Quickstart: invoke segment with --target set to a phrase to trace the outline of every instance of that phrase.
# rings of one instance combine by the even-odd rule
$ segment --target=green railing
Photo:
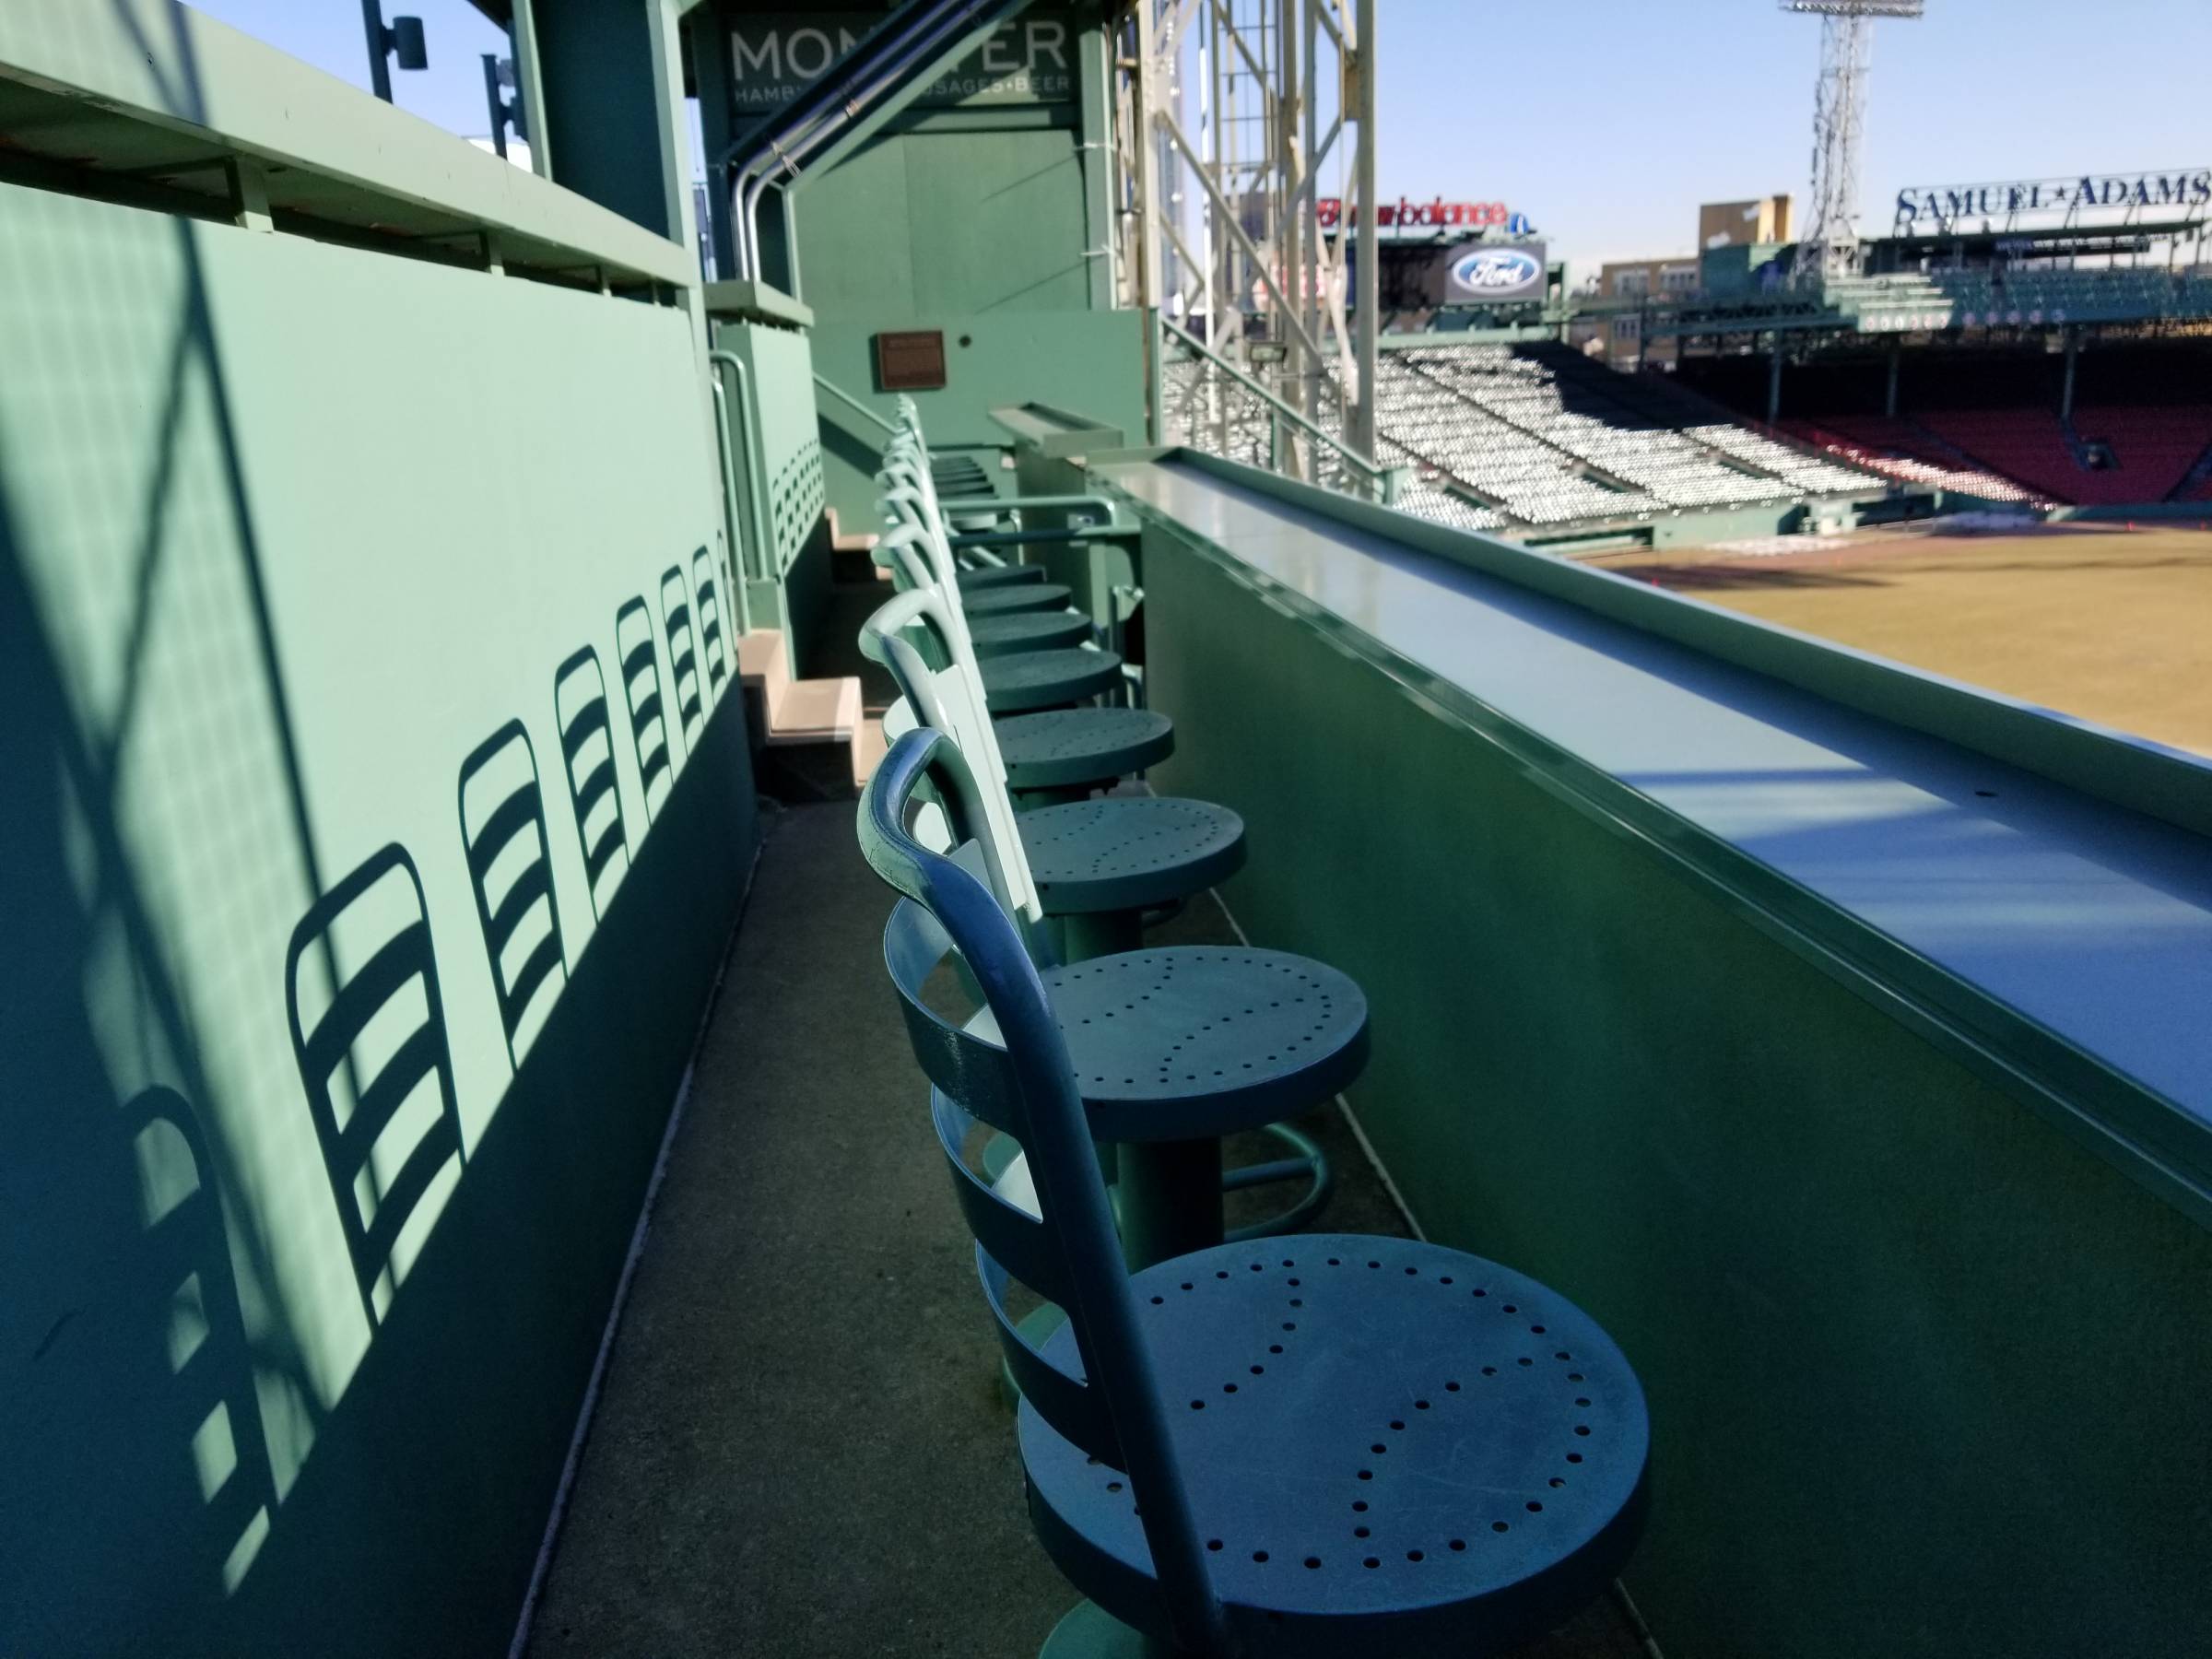
[[[895,424],[818,372],[813,376],[816,386],[861,416],[888,436],[896,434],[899,429]]]

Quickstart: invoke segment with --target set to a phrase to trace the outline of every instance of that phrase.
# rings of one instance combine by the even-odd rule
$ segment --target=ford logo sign
[[[1463,256],[1451,266],[1452,279],[1461,288],[1475,292],[1501,292],[1519,288],[1540,280],[1543,269],[1537,258],[1523,249],[1481,249]]]

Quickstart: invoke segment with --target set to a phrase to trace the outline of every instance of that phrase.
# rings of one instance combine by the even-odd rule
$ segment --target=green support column
[[[727,181],[718,162],[734,138],[730,85],[730,29],[717,7],[704,5],[693,10],[685,20],[694,82],[700,105],[703,161],[710,217],[709,238],[718,279],[730,280],[735,274]]]
[[[1080,72],[1081,148],[1078,152],[1083,179],[1089,305],[1096,311],[1113,307],[1112,264],[1109,252],[1113,238],[1111,188],[1112,80],[1110,36],[1102,29],[1085,29],[1076,36]]]
[[[532,172],[541,177],[550,177],[551,145],[543,129],[540,113],[546,100],[540,68],[534,11],[535,0],[513,0],[510,29],[517,82],[517,93],[528,129],[527,139]]]
[[[1888,354],[1885,401],[1885,416],[1895,418],[1899,411],[1899,394],[1901,361],[1901,344],[1893,342]]]
[[[1783,334],[1778,330],[1772,335],[1766,419],[1769,426],[1776,424],[1779,419],[1783,361]]]
[[[1122,1144],[1115,1148],[1121,1176],[1113,1190],[1125,1257],[1134,1270],[1223,1242],[1221,1192],[1222,1169],[1220,1141],[1210,1139]]]
[[[2070,421],[2075,396],[2079,339],[2078,331],[2069,326],[2065,332],[2064,371],[2060,415],[2063,420]]]
[[[531,112],[534,143],[541,131],[550,146],[550,175],[556,182],[673,241],[684,238],[689,184],[688,171],[678,177],[661,56],[667,19],[657,16],[672,0],[532,0],[535,55],[544,107]]]

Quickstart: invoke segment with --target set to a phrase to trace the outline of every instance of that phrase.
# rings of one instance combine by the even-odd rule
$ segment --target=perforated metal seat
[[[1056,612],[1043,611],[979,617],[970,623],[971,644],[979,660],[1026,651],[1077,646],[1091,636],[1090,619],[1070,609]]]
[[[1019,816],[1020,836],[1040,898],[1047,915],[1136,911],[1181,900],[1217,884],[1243,865],[1245,834],[1241,818],[1229,808],[1200,800],[1139,794],[1102,797],[1038,808]]]
[[[1021,653],[980,663],[979,673],[987,708],[994,715],[1053,708],[1080,701],[1113,689],[1120,682],[1122,659],[1117,653],[1079,647]]]
[[[1173,725],[1167,716],[1153,710],[1107,707],[1058,710],[999,718],[993,723],[1010,787],[1018,791],[1069,788],[1102,783],[1155,766],[1173,750]]]
[[[1044,582],[1046,573],[1041,566],[1013,564],[977,565],[959,571],[956,576],[957,584],[963,594],[994,586]]]
[[[1175,947],[1126,952],[1047,971],[1042,975],[1093,1130],[1103,1140],[1137,1142],[1223,1135],[1297,1114],[1331,1099],[1356,1078],[1368,1054],[1365,995],[1349,977],[1311,958],[1259,948]]]
[[[1312,1233],[1198,1253],[1145,1270],[1131,1281],[1214,1589],[1250,1652],[1269,1654],[1477,1654],[1501,1652],[1542,1635],[1619,1572],[1642,1510],[1649,1434],[1642,1393],[1623,1355],[1589,1316],[1538,1283],[1486,1260],[1423,1242]],[[1126,1475],[1083,1453],[1025,1400],[1018,1428],[1033,1519],[1045,1549],[1075,1585],[1126,1626],[1165,1632],[1148,1547]],[[1072,1330],[1063,1326],[1045,1347],[1045,1358],[1072,1375],[1083,1372]]]
[[[1368,1053],[1367,1005],[1356,982],[1325,964],[1288,953],[1240,947],[1167,947],[1100,956],[1041,973],[1092,1135],[1119,1146],[1122,1239],[1132,1265],[1148,1265],[1223,1242],[1221,1136],[1268,1128],[1334,1098],[1358,1077]],[[1301,1220],[1317,1212],[1329,1189],[1325,1163],[1316,1164],[1310,1200],[1296,1208]],[[993,1042],[1001,1036],[988,1007],[967,1022],[964,1034]],[[1295,1150],[1318,1158],[1300,1137],[1286,1136]]]
[[[971,620],[1030,611],[1057,611],[1067,607],[1072,591],[1064,584],[1041,582],[1038,582],[1003,584],[976,590],[961,590],[961,606]]]

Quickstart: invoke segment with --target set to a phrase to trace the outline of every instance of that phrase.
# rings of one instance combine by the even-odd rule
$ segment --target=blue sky
[[[1606,258],[1689,252],[1698,202],[1806,190],[1818,23],[1781,12],[1774,0],[1551,0],[1540,5],[1459,0],[1380,0],[1381,187],[1387,197],[1503,200],[1524,212],[1581,268]],[[2204,82],[2212,56],[2212,0],[1932,0],[1920,22],[1877,24],[1864,174],[1868,229],[1878,228],[1899,186],[2212,164],[2212,101]],[[504,50],[504,37],[462,0],[387,0],[387,8],[425,18],[432,68],[394,76],[400,105],[466,135],[486,132],[478,53]],[[358,0],[197,0],[198,7],[360,86],[368,79]]]
[[[394,103],[453,131],[479,137],[489,131],[480,60],[483,52],[509,55],[506,35],[464,0],[384,0],[384,16],[413,15],[424,20],[430,65],[427,71],[393,74]],[[369,86],[368,56],[359,0],[187,0],[196,9],[363,88]]]
[[[1388,196],[1508,201],[1576,262],[1691,251],[1698,203],[1807,190],[1819,22],[1782,13],[1775,0],[1549,0],[1548,5],[1469,5],[1466,0],[1380,0],[1380,184]],[[1899,187],[2212,163],[2211,0],[1929,0],[1923,20],[1876,23],[1862,178],[1868,230],[1884,225]]]

